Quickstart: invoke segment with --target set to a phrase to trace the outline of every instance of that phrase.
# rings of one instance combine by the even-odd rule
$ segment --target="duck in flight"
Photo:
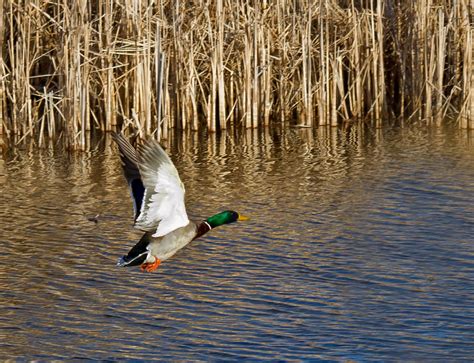
[[[122,134],[113,133],[112,136],[118,146],[124,173],[130,190],[134,208],[134,227],[146,232],[136,245],[126,255],[119,259],[117,266],[140,266],[142,271],[152,272],[158,268],[161,262],[167,260],[193,240],[203,235],[212,229],[222,225],[240,221],[248,220],[248,218],[234,211],[224,211],[197,223],[189,220],[186,211],[184,200],[185,191],[184,186],[174,165],[169,157],[157,141],[150,140],[136,150]]]

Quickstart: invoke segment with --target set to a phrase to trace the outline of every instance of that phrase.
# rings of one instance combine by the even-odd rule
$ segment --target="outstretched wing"
[[[145,190],[143,201],[139,215],[135,223],[135,227],[141,229],[149,231],[157,228],[154,237],[163,236],[180,227],[186,226],[189,222],[185,207],[184,198],[185,190],[178,173],[174,165],[169,157],[159,144],[155,140],[151,140],[140,148],[138,155],[138,163],[139,171]]]
[[[112,133],[112,137],[118,146],[123,169],[125,177],[129,186],[134,208],[134,220],[136,221],[141,211],[143,198],[145,193],[145,188],[141,179],[138,163],[138,155],[136,151],[129,141],[124,138],[122,134]]]

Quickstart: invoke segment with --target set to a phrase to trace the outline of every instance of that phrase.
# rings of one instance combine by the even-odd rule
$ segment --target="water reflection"
[[[474,270],[473,224],[474,160],[472,135],[450,128],[407,128],[375,130],[357,126],[347,129],[289,129],[239,132],[232,130],[220,135],[172,135],[166,144],[186,186],[188,211],[196,220],[230,207],[252,216],[252,221],[244,225],[223,227],[195,242],[162,265],[156,274],[141,274],[138,269],[119,269],[114,263],[141,235],[131,228],[132,210],[116,153],[108,136],[97,141],[84,153],[67,153],[52,144],[40,150],[23,145],[4,153],[0,161],[0,237],[2,244],[0,271],[0,358],[38,359],[178,359],[182,360],[237,359],[314,359],[318,358],[363,360],[400,359],[468,359],[473,356]],[[87,219],[98,215],[98,224]]]

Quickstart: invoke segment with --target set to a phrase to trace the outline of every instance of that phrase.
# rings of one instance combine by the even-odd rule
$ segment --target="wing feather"
[[[138,217],[142,208],[142,201],[144,196],[145,188],[142,182],[138,164],[138,155],[135,149],[130,143],[122,134],[112,133],[112,137],[119,147],[119,152],[122,163],[122,166],[125,177],[129,186],[130,192],[132,198],[134,210],[134,219],[135,221]]]
[[[185,190],[178,173],[174,165],[169,157],[159,144],[152,139],[139,149],[138,156],[138,165],[140,173],[145,189],[143,200],[140,213],[135,223],[135,227],[141,229],[149,231],[157,228],[154,237],[163,236],[178,228],[185,226],[189,223],[184,201]]]

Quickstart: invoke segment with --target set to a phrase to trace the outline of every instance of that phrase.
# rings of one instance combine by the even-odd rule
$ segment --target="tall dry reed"
[[[462,128],[474,128],[474,100],[472,4],[467,0],[363,0],[233,1],[227,0],[161,1],[102,0],[91,2],[86,1],[0,0],[0,45],[0,133],[36,137],[41,145],[46,137],[65,136],[73,148],[84,148],[86,132],[91,129],[113,130],[117,127],[136,129],[142,135],[156,133],[158,138],[166,138],[170,128],[207,129],[212,132],[220,129],[240,127],[250,128],[291,122],[302,127],[317,125],[332,125],[364,119],[379,127],[388,119],[421,120],[439,123],[449,114],[457,117]]]

